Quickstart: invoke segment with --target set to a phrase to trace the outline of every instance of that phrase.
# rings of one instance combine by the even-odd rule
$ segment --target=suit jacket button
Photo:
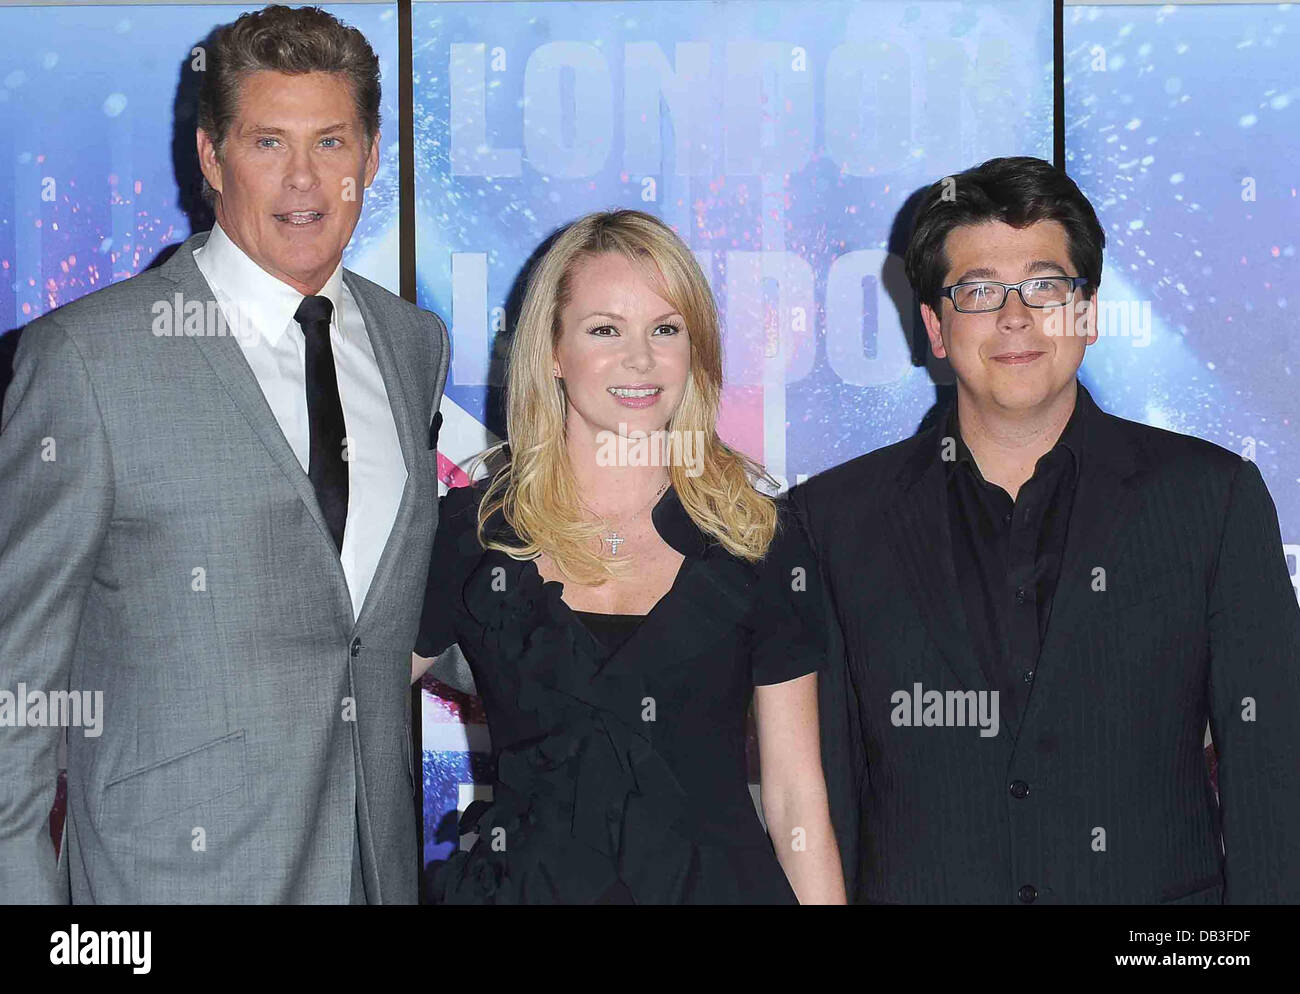
[[[1013,797],[1017,799],[1023,799],[1029,795],[1030,789],[1028,784],[1020,780],[1016,780],[1011,783],[1010,788],[1010,792]]]
[[[355,637],[350,647],[350,653],[353,658],[359,656],[361,645],[361,640]]]
[[[1032,885],[1027,884],[1020,887],[1018,891],[1018,897],[1021,902],[1026,904],[1033,903],[1038,895],[1036,888]]]

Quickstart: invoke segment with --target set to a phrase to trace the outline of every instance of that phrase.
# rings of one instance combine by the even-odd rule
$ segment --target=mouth
[[[999,354],[991,357],[994,361],[1007,365],[1019,365],[1031,363],[1046,354],[1044,351],[1019,351]]]
[[[273,215],[279,222],[293,226],[302,227],[311,225],[318,222],[326,215],[321,211],[305,210]]]
[[[660,386],[611,386],[606,389],[620,404],[627,407],[640,408],[648,407],[656,403],[663,390]]]

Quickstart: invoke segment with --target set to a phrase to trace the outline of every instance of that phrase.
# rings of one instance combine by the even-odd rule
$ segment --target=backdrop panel
[[[920,186],[996,154],[1052,155],[1052,10],[1048,1],[992,3],[838,2],[416,3],[414,9],[418,302],[451,318],[453,345],[440,463],[446,482],[464,482],[459,468],[498,432],[501,356],[515,282],[527,258],[556,227],[594,209],[631,205],[660,215],[695,250],[712,284],[723,317],[726,372],[722,433],[788,483],[912,433],[933,403],[946,370],[928,367],[914,336],[914,305],[902,271],[900,211]],[[463,662],[453,650],[424,679],[425,860],[444,859],[456,844],[455,814],[488,782],[486,727]]]
[[[21,327],[53,308],[150,267],[164,250],[211,226],[211,217],[199,198],[193,117],[204,42],[213,29],[263,5],[197,5],[0,7],[0,196],[0,332]],[[323,8],[364,32],[379,57],[383,84],[381,165],[344,261],[346,266],[398,292],[398,192],[397,29],[396,4],[325,4]]]
[[[1065,32],[1067,169],[1096,207],[1108,238],[1101,294],[1109,331],[1087,353],[1081,373],[1102,405],[1120,416],[1211,440],[1256,461],[1277,505],[1294,584],[1300,544],[1300,397],[1300,297],[1297,293],[1297,238],[1300,216],[1295,169],[1300,102],[1295,53],[1300,40],[1300,12],[1285,5],[1067,6]]]

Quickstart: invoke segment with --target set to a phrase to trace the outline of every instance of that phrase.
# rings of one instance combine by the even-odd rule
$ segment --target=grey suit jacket
[[[372,902],[413,903],[417,898],[418,857],[409,699],[409,655],[415,642],[437,513],[436,455],[429,425],[440,403],[448,362],[448,335],[441,320],[345,269],[344,279],[359,305],[388,394],[408,474],[398,514],[361,612],[355,619],[342,566],[310,485],[233,337],[156,334],[157,309],[195,301],[215,314],[214,297],[191,255],[208,237],[192,236],[164,265],[60,307],[24,329],[0,423],[0,690],[103,692],[102,735],[69,729],[67,818],[61,857],[56,862],[47,822],[55,792],[59,727],[0,727],[0,902],[143,903],[347,902],[354,834],[358,834],[367,895]]]

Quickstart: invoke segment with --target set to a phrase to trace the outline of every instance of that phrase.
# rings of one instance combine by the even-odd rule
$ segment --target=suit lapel
[[[1059,654],[1061,639],[1074,627],[1074,623],[1094,606],[1094,569],[1100,567],[1110,574],[1123,543],[1123,525],[1131,519],[1135,505],[1140,462],[1130,438],[1120,428],[1120,422],[1097,408],[1088,391],[1079,383],[1077,403],[1087,405],[1086,435],[1060,574],[1035,679],[1036,690],[1044,677],[1051,678],[1050,670],[1043,667]]]
[[[928,632],[964,690],[988,690],[988,684],[971,646],[952,558],[944,466],[939,455],[944,419],[938,419],[935,426],[922,435],[914,452],[899,474],[900,494],[884,511],[883,524],[903,579],[921,613]]]
[[[351,613],[351,602],[342,565],[309,479],[280,428],[236,339],[230,335],[197,337],[192,340],[306,508],[317,525],[327,557],[335,569]],[[379,592],[394,568],[393,562],[399,546],[398,537],[404,534],[413,513],[419,470],[417,421],[392,345],[388,323],[380,319],[366,291],[345,268],[343,278],[359,308],[379,367],[397,430],[407,475],[398,513],[356,623],[371,613]],[[209,233],[195,234],[174,252],[161,273],[174,283],[184,302],[200,300],[206,309],[216,304],[214,294],[193,259],[192,250],[205,243]]]
[[[405,535],[415,509],[416,495],[421,474],[419,445],[427,441],[428,427],[417,418],[411,405],[413,399],[418,399],[419,391],[409,392],[393,347],[390,323],[403,319],[391,308],[382,320],[365,290],[346,268],[343,277],[354,298],[361,313],[383,381],[394,420],[407,473],[399,508],[362,608],[358,623],[365,621],[373,612],[394,569],[395,557],[400,553],[401,537]]]
[[[191,340],[213,371],[268,452],[272,460],[301,499],[318,528],[345,590],[346,580],[329,528],[321,512],[309,479],[280,428],[250,367],[234,335],[223,335],[195,337]],[[190,237],[173,255],[164,266],[163,275],[171,279],[186,304],[196,300],[202,302],[206,313],[215,305],[215,296],[193,259],[192,251],[207,241],[208,232]]]

